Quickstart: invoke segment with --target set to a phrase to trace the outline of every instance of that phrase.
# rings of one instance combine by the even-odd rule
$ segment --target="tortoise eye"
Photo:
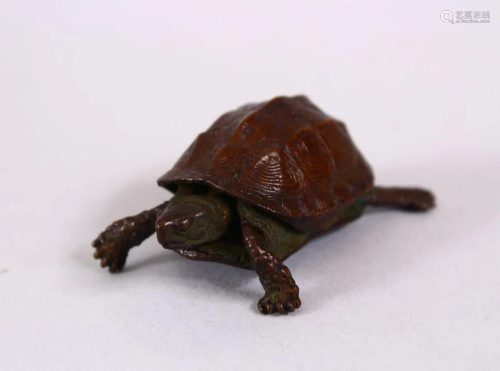
[[[182,220],[177,223],[176,228],[178,232],[183,233],[181,232],[186,232],[191,227],[193,220],[193,218],[188,218],[183,220]]]

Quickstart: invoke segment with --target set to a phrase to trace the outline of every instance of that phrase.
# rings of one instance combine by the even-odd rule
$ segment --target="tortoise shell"
[[[197,183],[211,186],[232,196],[252,203],[265,210],[287,217],[296,218],[310,216],[318,216],[343,206],[371,190],[374,178],[370,167],[355,146],[342,122],[330,117],[313,104],[304,96],[278,97],[266,102],[246,105],[222,115],[207,131],[199,135],[170,171],[159,178],[158,184],[174,192],[180,183]]]

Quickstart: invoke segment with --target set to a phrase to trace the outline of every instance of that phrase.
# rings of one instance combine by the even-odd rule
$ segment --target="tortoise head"
[[[158,215],[155,228],[157,236],[159,242],[164,248],[174,250],[189,250],[197,246],[209,243],[217,240],[226,233],[230,224],[232,217],[231,207],[229,202],[224,197],[210,194],[205,194],[177,195],[172,198],[165,210]]]

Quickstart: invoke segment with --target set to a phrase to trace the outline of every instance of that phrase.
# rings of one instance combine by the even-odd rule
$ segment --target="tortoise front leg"
[[[299,298],[299,288],[296,284],[288,268],[275,256],[264,248],[265,244],[263,234],[249,223],[243,222],[242,229],[243,241],[249,253],[255,271],[258,275],[261,283],[265,291],[265,296],[259,300],[258,305],[259,310],[264,314],[269,314],[277,312],[281,314],[292,312],[301,306],[301,302]]]
[[[96,249],[94,256],[95,259],[101,259],[101,267],[109,267],[109,272],[116,272],[120,270],[124,267],[129,250],[135,246],[138,246],[155,232],[155,224],[158,213],[164,210],[168,203],[168,201],[152,209],[145,211],[137,215],[131,217],[127,217],[114,222],[109,226],[92,242],[92,246]]]

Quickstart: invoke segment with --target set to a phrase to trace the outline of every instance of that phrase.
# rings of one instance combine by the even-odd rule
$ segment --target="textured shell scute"
[[[200,134],[172,169],[159,179],[159,184],[168,188],[175,184],[189,181],[203,183],[219,189],[235,197],[243,199],[269,211],[289,217],[299,217],[319,215],[351,201],[369,191],[373,185],[373,175],[370,168],[353,143],[344,124],[328,116],[303,96],[291,97],[278,97],[263,103],[246,105],[223,115],[204,133]]]

